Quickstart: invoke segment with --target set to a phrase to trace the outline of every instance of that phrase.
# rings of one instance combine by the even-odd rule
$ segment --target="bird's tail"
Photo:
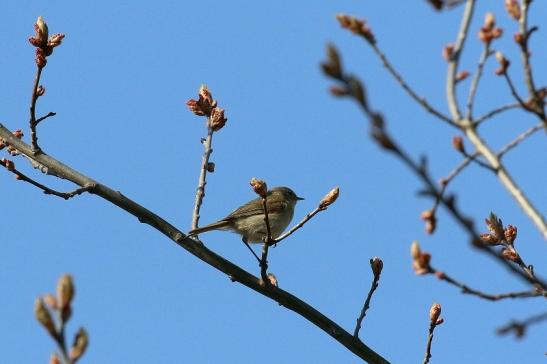
[[[225,220],[221,220],[214,223],[201,227],[192,230],[188,232],[188,235],[197,235],[201,233],[213,230],[226,230],[230,228],[230,221]]]

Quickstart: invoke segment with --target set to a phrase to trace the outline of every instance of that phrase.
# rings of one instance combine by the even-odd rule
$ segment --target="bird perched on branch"
[[[188,235],[197,235],[208,231],[217,230],[231,231],[240,235],[244,243],[258,243],[263,242],[267,235],[267,230],[262,200],[263,198],[259,197],[248,202],[235,210],[223,219],[208,225],[191,230]],[[272,238],[279,236],[285,230],[292,220],[296,203],[304,198],[298,197],[289,187],[274,187],[266,193],[266,202],[268,213],[268,217]]]

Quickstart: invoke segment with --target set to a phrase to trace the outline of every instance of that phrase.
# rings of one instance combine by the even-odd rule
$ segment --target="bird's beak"
[[[299,200],[306,200],[304,198],[300,197],[297,196],[296,199]]]

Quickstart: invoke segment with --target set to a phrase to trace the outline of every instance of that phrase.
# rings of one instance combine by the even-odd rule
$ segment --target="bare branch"
[[[36,129],[37,124],[40,122],[36,120],[36,104],[39,97],[38,88],[43,67],[37,66],[36,74],[33,85],[33,89],[31,95],[31,100],[29,109],[30,113],[30,121],[29,121],[31,133],[31,143],[34,153],[38,153],[42,151],[41,150],[38,144],[38,139]]]
[[[444,318],[440,318],[441,310],[441,304],[433,304],[430,310],[430,321],[428,337],[426,347],[426,351],[424,359],[422,364],[427,364],[432,356],[431,353],[432,342],[435,328],[444,322]]]
[[[380,278],[381,272],[383,267],[383,263],[381,259],[377,257],[370,259],[370,263],[373,274],[373,280],[371,286],[360,314],[356,321],[356,326],[354,330],[354,337],[358,338],[362,323],[366,315],[366,313],[370,306],[370,302],[375,291],[377,289]]]
[[[36,118],[35,124],[37,125],[44,120],[48,118],[56,115],[56,113],[54,112],[49,112],[49,113],[37,119]]]
[[[44,194],[57,196],[67,200],[75,196],[83,193],[92,191],[93,187],[92,185],[82,187],[70,192],[59,192],[48,187],[32,179],[16,169],[9,164],[14,163],[4,159],[0,160],[0,165],[6,168],[16,176],[16,179],[26,182],[42,190]]]
[[[535,133],[535,132],[544,128],[544,124],[541,122],[528,129],[518,136],[512,141],[506,145],[497,153],[497,157],[500,159],[509,151],[513,148],[517,146],[518,144],[526,139],[531,135]]]
[[[483,122],[501,113],[512,109],[521,107],[522,106],[518,103],[511,103],[492,110],[484,115],[480,117],[479,117],[474,121],[474,125],[477,126]]]
[[[510,298],[524,298],[539,297],[544,295],[536,290],[531,290],[519,292],[511,292],[499,294],[489,294],[472,288],[456,280],[449,276],[445,273],[437,270],[431,267],[433,273],[437,278],[457,287],[460,288],[463,294],[468,294],[472,295],[491,301],[496,301],[505,299]]]
[[[470,23],[474,13],[475,0],[467,0],[462,18],[461,23],[456,42],[451,53],[448,66],[446,89],[448,104],[452,117],[457,124],[461,121],[462,115],[459,108],[455,89],[457,84],[456,77],[460,58],[468,33]]]
[[[547,312],[542,313],[534,315],[526,319],[519,321],[513,320],[506,325],[501,327],[496,330],[499,335],[504,335],[509,333],[514,332],[517,338],[522,338],[525,334],[529,326],[547,320]]]
[[[457,127],[457,124],[449,117],[445,115],[429,104],[425,98],[417,94],[409,84],[405,81],[401,75],[393,66],[389,61],[385,55],[378,47],[374,42],[371,46],[382,62],[384,66],[388,71],[395,79],[399,84],[410,96],[413,99],[427,111],[441,120],[454,127]]]
[[[62,163],[50,156],[45,154],[34,155],[30,146],[13,136],[10,131],[0,124],[0,136],[4,141],[32,159],[52,170],[59,176],[81,186],[94,185],[93,193],[126,211],[138,218],[140,222],[147,224],[156,229],[178,245],[199,259],[229,276],[232,281],[236,281],[294,311],[318,327],[359,357],[370,363],[389,363],[385,359],[333,321],[308,304],[291,294],[277,287],[271,285],[266,287],[261,280],[205,247],[203,244],[187,236],[174,226],[159,216],[118,192],[84,175]]]
[[[467,104],[467,112],[466,119],[471,120],[472,118],[473,108],[476,94],[478,87],[479,82],[482,75],[483,69],[487,59],[491,54],[490,46],[490,42],[486,42],[478,64],[477,69],[475,73],[469,89]]]
[[[209,161],[210,156],[213,150],[212,149],[213,130],[208,124],[208,133],[206,138],[201,140],[204,147],[204,152],[201,165],[200,172],[196,194],[195,201],[192,218],[192,229],[198,228],[199,219],[200,217],[200,210],[205,194],[206,177],[208,169]],[[208,122],[209,125],[209,119]]]

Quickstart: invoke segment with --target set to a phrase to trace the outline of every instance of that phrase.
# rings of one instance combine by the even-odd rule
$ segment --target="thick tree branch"
[[[190,238],[174,226],[159,216],[120,193],[84,175],[46,154],[34,154],[31,147],[13,136],[10,131],[0,124],[0,136],[7,144],[12,146],[25,155],[52,170],[59,176],[83,187],[91,185],[95,186],[91,192],[117,206],[138,218],[139,221],[149,225],[163,234],[178,245],[201,260],[229,276],[231,280],[236,281],[263,295],[268,297],[305,318],[324,331],[360,358],[370,363],[389,363],[385,359],[330,319],[305,302],[293,295],[277,287],[270,285],[266,287],[261,280],[205,247],[202,243]]]

